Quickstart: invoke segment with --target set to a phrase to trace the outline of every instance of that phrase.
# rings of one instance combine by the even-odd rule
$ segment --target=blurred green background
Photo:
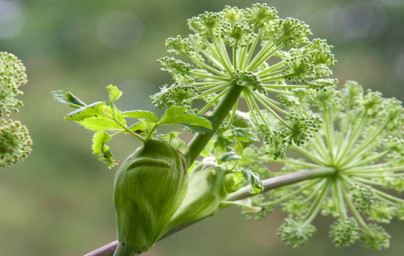
[[[170,75],[160,71],[156,59],[165,55],[164,41],[167,37],[188,34],[186,19],[205,11],[219,11],[226,5],[234,5],[241,8],[248,7],[257,1],[193,0],[148,1],[62,0],[0,0],[0,50],[12,52],[22,59],[27,68],[29,84],[23,89],[25,93],[22,98],[25,104],[20,113],[11,116],[28,126],[34,142],[33,153],[25,161],[10,168],[0,170],[0,256],[39,255],[81,255],[115,239],[115,228],[112,198],[112,185],[115,169],[109,170],[90,154],[91,133],[75,124],[63,120],[63,116],[69,111],[67,107],[55,102],[49,94],[52,89],[70,90],[87,102],[105,99],[105,86],[111,83],[119,86],[124,92],[124,97],[117,103],[121,109],[153,109],[148,96],[157,91],[162,84],[171,82]],[[324,38],[334,45],[338,63],[334,69],[336,77],[342,82],[349,79],[358,81],[366,87],[382,91],[385,96],[404,100],[404,0],[370,0],[366,1],[340,0],[276,0],[263,2],[276,6],[281,17],[292,16],[303,20],[311,26],[315,37]],[[357,246],[336,250],[328,236],[329,225],[333,220],[321,216],[315,221],[318,231],[305,247],[298,249],[287,248],[275,234],[284,217],[282,213],[276,212],[260,222],[246,221],[235,207],[220,213],[160,242],[144,255],[148,256],[167,255],[185,256],[216,255],[304,255],[404,255],[404,223],[395,222],[385,228],[392,234],[391,249],[380,252],[369,252]],[[123,159],[139,145],[135,139],[125,137],[116,139],[111,146],[117,159]]]

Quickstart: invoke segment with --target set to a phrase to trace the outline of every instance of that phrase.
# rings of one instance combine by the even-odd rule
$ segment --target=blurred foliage
[[[104,89],[108,84],[117,84],[125,93],[118,105],[122,109],[153,109],[149,95],[156,92],[159,86],[172,80],[169,75],[160,71],[156,60],[165,55],[164,41],[167,37],[188,34],[186,19],[205,11],[219,11],[226,5],[235,5],[243,9],[258,1],[192,0],[152,1],[140,0],[134,1],[78,0],[60,1],[38,0],[0,0],[0,50],[12,52],[22,60],[27,68],[29,83],[24,89],[23,101],[25,106],[20,113],[12,115],[27,124],[34,142],[33,152],[27,160],[13,167],[0,171],[0,255],[81,255],[115,239],[115,222],[112,200],[112,186],[115,169],[109,170],[90,154],[91,133],[62,119],[69,109],[54,101],[50,95],[51,90],[71,90],[89,102],[105,98]],[[365,1],[339,0],[273,0],[264,2],[276,6],[281,17],[297,17],[310,25],[315,36],[326,39],[335,46],[334,51],[338,62],[334,70],[335,76],[341,81],[352,79],[372,89],[382,91],[386,97],[396,97],[404,101],[404,2],[400,0],[371,0]],[[284,216],[278,212],[259,222],[245,221],[237,209],[230,209],[162,241],[144,255],[294,255],[298,251],[284,246],[275,234]],[[386,228],[392,236],[391,249],[379,253],[367,251],[358,247],[334,249],[328,235],[329,218],[320,218],[317,222],[318,231],[308,245],[297,250],[303,255],[402,255],[403,223],[395,223]],[[119,138],[111,144],[118,159],[122,159],[138,146],[138,142],[129,137]]]

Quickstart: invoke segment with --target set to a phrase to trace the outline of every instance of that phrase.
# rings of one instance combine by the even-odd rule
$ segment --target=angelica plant
[[[25,68],[21,61],[15,55],[5,52],[0,52],[0,124],[0,167],[12,165],[26,158],[31,152],[32,141],[30,137],[26,126],[22,125],[20,121],[15,121],[11,119],[5,119],[4,117],[9,116],[13,112],[17,112],[22,105],[22,101],[16,98],[24,93],[18,89],[27,83]]]
[[[120,111],[114,103],[123,95],[116,85],[107,86],[108,100],[87,104],[70,92],[54,91],[53,96],[60,102],[70,105],[76,110],[64,116],[66,120],[73,121],[94,132],[92,143],[93,154],[110,168],[118,164],[108,144],[113,137],[122,134],[133,135],[143,144],[123,162],[115,176],[114,193],[118,240],[87,255],[137,255],[149,249],[157,241],[228,206],[239,206],[248,218],[262,219],[273,210],[273,206],[280,204],[289,215],[277,232],[287,245],[299,248],[317,231],[312,222],[320,213],[338,218],[331,228],[330,234],[336,246],[348,246],[360,239],[364,247],[377,250],[388,247],[389,236],[382,227],[368,222],[388,223],[394,216],[404,220],[404,200],[387,193],[384,189],[404,190],[401,170],[404,166],[400,158],[403,154],[403,109],[399,100],[383,98],[379,92],[365,92],[356,82],[347,82],[343,90],[338,90],[330,68],[336,63],[330,47],[323,39],[309,39],[312,35],[308,26],[301,21],[291,18],[280,18],[275,9],[264,4],[255,4],[250,8],[242,9],[227,6],[221,12],[206,12],[187,21],[193,33],[185,38],[179,36],[167,39],[166,46],[168,51],[181,57],[164,57],[159,60],[163,70],[170,72],[175,82],[162,86],[160,91],[151,96],[153,103],[166,111],[161,118],[151,111],[139,110]],[[195,134],[188,144],[181,139],[181,131],[159,134],[159,127],[166,124],[180,126]],[[267,169],[270,162],[284,163],[285,167],[279,171]],[[292,150],[299,152],[303,159],[293,159],[286,156]],[[243,100],[248,108],[247,112],[238,111],[238,105]]]

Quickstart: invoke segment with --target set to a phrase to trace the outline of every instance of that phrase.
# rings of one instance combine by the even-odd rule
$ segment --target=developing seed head
[[[336,79],[326,78],[332,74],[330,67],[336,63],[330,47],[324,40],[317,39],[310,41],[311,32],[309,28],[304,22],[292,18],[280,19],[275,8],[262,4],[254,4],[251,8],[241,9],[234,7],[226,6],[224,10],[219,12],[207,12],[188,20],[188,26],[194,33],[185,38],[179,36],[167,39],[166,44],[168,52],[181,55],[187,62],[171,57],[165,57],[159,60],[163,70],[172,74],[175,83],[171,87],[163,86],[162,91],[173,90],[185,83],[194,86],[199,93],[187,98],[190,104],[195,100],[204,100],[207,104],[199,111],[202,115],[218,103],[232,86],[243,86],[242,95],[250,110],[252,121],[262,127],[263,133],[271,137],[276,136],[270,122],[261,114],[264,109],[290,131],[285,133],[284,147],[295,142],[296,132],[310,136],[316,128],[310,126],[307,122],[296,122],[295,115],[286,107],[297,106],[304,99],[312,96],[315,91],[336,83]],[[172,96],[172,100],[167,100],[168,104],[161,104],[161,100],[154,100],[160,96],[160,92],[152,97],[158,107],[170,105],[182,105],[183,101],[179,100]],[[310,114],[300,117],[305,120]],[[296,127],[297,123],[304,124]],[[276,155],[283,155],[280,151]]]
[[[371,209],[374,205],[376,198],[375,192],[373,190],[370,186],[356,184],[350,188],[351,194],[351,199],[356,209],[361,213],[367,215],[369,215]]]
[[[0,167],[12,165],[24,159],[29,155],[31,151],[32,141],[27,130],[26,126],[22,125],[19,121],[7,120],[2,119],[0,129]]]
[[[278,236],[280,236],[285,243],[286,244],[295,248],[299,247],[305,244],[309,238],[313,235],[316,230],[316,228],[312,225],[308,223],[306,223],[302,221],[297,221],[290,218],[287,218],[284,223],[279,229],[278,232]]]
[[[390,244],[389,239],[390,241],[390,236],[382,227],[372,224],[370,225],[369,225],[367,230],[364,230],[360,236],[360,238],[362,242],[363,247],[368,249],[379,250],[388,248]]]
[[[18,88],[22,85],[26,84],[27,82],[24,65],[22,63],[17,57],[12,54],[5,52],[0,52],[0,116],[6,115],[8,116],[12,111],[17,112],[19,107],[22,106],[22,101],[15,99],[16,96],[22,95],[22,92]]]
[[[359,239],[360,231],[360,230],[356,221],[354,218],[348,218],[344,220],[340,219],[331,226],[330,235],[336,247],[344,247],[352,245]]]

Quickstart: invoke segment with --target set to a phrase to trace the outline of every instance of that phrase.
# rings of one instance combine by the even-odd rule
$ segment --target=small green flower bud
[[[172,148],[165,141],[150,139],[145,142],[143,146],[139,148],[125,160],[119,169],[116,175],[114,185],[114,201],[117,221],[118,233],[118,239],[121,245],[127,245],[133,248],[134,251],[138,253],[146,251],[163,235],[171,219],[183,200],[185,196],[187,188],[187,164],[183,155]]]
[[[245,179],[244,175],[240,172],[233,172],[231,173],[230,173],[225,176],[225,180],[224,184],[226,193],[228,193],[228,194],[236,191],[241,188]]]
[[[237,111],[236,111],[234,119],[232,125],[236,127],[245,128],[247,128],[253,126],[253,124],[249,115],[247,112]]]

